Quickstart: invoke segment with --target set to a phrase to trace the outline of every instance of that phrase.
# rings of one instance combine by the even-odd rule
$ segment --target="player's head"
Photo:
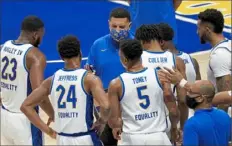
[[[72,35],[68,35],[64,37],[58,41],[58,51],[61,57],[64,61],[71,59],[77,59],[78,57],[78,61],[81,61],[81,57],[80,42],[77,37],[76,37]]]
[[[165,50],[169,48],[169,44],[173,42],[172,41],[174,37],[174,32],[170,25],[166,23],[161,23],[157,24],[157,25],[161,33],[162,38],[162,42],[161,40],[160,44],[162,48],[163,49]]]
[[[211,40],[213,34],[221,34],[223,30],[224,26],[224,20],[223,16],[221,12],[215,9],[208,9],[204,11],[199,13],[198,17],[197,28],[198,26],[197,33],[199,36],[202,44],[203,44]]]
[[[135,38],[140,41],[143,47],[143,48],[147,49],[149,44],[155,43],[159,44],[161,40],[162,37],[161,36],[160,30],[159,30],[157,25],[152,24],[149,24],[145,25],[141,25],[136,31]]]
[[[122,8],[116,8],[112,10],[109,17],[109,25],[111,37],[116,41],[119,42],[121,40],[128,38],[130,26],[131,26],[131,18],[130,14],[126,9]]]
[[[141,44],[138,40],[132,39],[126,39],[128,40],[124,40],[120,41],[120,45],[119,54],[122,65],[127,69],[139,62],[141,61],[141,57],[143,50]]]
[[[186,97],[186,103],[189,108],[194,109],[199,108],[197,107],[205,108],[210,107],[212,105],[212,101],[215,94],[215,89],[213,85],[210,81],[206,80],[199,80],[194,83],[191,88],[191,92],[188,93]]]
[[[42,39],[44,35],[44,24],[41,19],[36,16],[28,16],[26,17],[25,17],[21,25],[21,30],[25,35],[29,35],[26,37],[30,37],[31,42],[30,43],[36,47],[40,46],[39,45],[42,41]]]

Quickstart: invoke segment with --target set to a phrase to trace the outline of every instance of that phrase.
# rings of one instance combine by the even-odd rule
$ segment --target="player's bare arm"
[[[85,90],[89,93],[91,93],[94,98],[100,106],[100,115],[99,119],[98,119],[101,124],[103,124],[107,123],[108,119],[110,115],[110,106],[108,98],[103,88],[102,82],[101,81],[98,77],[91,73],[88,73],[85,78],[84,80]]]
[[[226,75],[221,77],[217,77],[216,79],[216,83],[218,91],[218,92],[227,91],[231,90],[232,86],[231,83],[232,85],[231,79],[231,75],[229,74],[230,75]],[[220,107],[218,108],[225,110],[223,111],[228,111],[229,104],[221,104],[217,106]]]
[[[34,108],[35,107],[47,98],[50,93],[50,88],[52,81],[52,77],[51,77],[42,82],[42,83],[39,87],[34,90],[33,91],[29,96],[23,103],[20,109],[28,118],[36,127],[40,129],[47,134],[54,138],[55,138],[55,132],[44,123],[36,112]]]
[[[180,125],[181,129],[183,129],[185,121],[189,118],[188,117],[189,110],[186,104],[185,103],[186,91],[183,87],[182,89],[178,83],[177,85],[177,89],[176,87],[178,102],[178,107],[180,111]],[[179,71],[184,78],[186,79],[185,66],[184,62],[181,58],[177,57],[176,58],[176,66],[178,71],[179,69]]]
[[[111,109],[111,115],[109,119],[109,125],[113,130],[113,134],[116,139],[120,140],[120,136],[119,136],[121,132],[122,125],[121,114],[121,110],[119,100],[122,94],[122,86],[119,78],[115,78],[117,79],[112,80],[109,86],[108,95],[110,101]]]
[[[232,101],[231,90],[229,91],[225,91],[217,93],[214,97],[212,102],[214,105],[223,104],[232,104]]]
[[[46,59],[42,52],[37,48],[34,48],[29,51],[27,56],[27,60],[26,64],[30,74],[30,78],[32,89],[33,90],[34,90],[40,86],[44,79],[44,70],[46,66]],[[54,111],[50,101],[49,98],[44,98],[44,99],[39,105],[49,117],[49,118],[54,119]]]
[[[196,80],[201,80],[200,68],[199,67],[198,61],[194,58],[192,58],[193,63],[196,74]]]

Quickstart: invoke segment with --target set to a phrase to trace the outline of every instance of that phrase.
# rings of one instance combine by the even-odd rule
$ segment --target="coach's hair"
[[[174,32],[172,28],[171,28],[169,24],[165,23],[161,23],[157,24],[157,25],[160,31],[162,38],[162,40],[167,41],[171,41],[172,40],[174,36]]]
[[[44,24],[42,20],[36,16],[28,16],[26,17],[25,17],[21,25],[21,30],[31,32],[37,31],[45,26],[44,25]]]
[[[66,58],[78,57],[80,54],[81,56],[80,47],[80,42],[77,37],[76,37],[72,35],[68,35],[59,40],[58,45],[58,51],[60,55],[63,59]]]
[[[133,60],[139,60],[141,57],[143,50],[141,43],[138,40],[134,39],[126,39],[128,40],[124,40],[120,41],[120,49],[124,55],[127,59],[132,61]]]
[[[129,22],[130,20],[131,22],[131,17],[129,11],[123,8],[116,8],[112,10],[110,14],[110,20],[112,17],[117,18],[127,18]]]
[[[199,13],[198,18],[203,22],[207,22],[211,24],[212,26],[213,24],[213,31],[216,33],[222,33],[224,25],[224,18],[221,12],[215,9],[207,9],[204,11]]]
[[[153,24],[147,24],[145,25],[141,25],[136,31],[135,38],[138,40],[146,42],[150,42],[151,40],[155,40],[159,41],[163,38],[162,37],[161,33],[157,25]]]

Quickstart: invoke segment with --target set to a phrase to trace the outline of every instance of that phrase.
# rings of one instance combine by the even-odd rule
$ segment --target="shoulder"
[[[106,35],[99,38],[94,41],[93,45],[100,45],[105,43],[109,40],[110,36],[109,34]]]
[[[109,89],[114,89],[115,90],[120,89],[123,83],[122,78],[120,76],[114,79],[110,82]]]
[[[44,54],[38,49],[40,48],[34,47],[32,46],[28,52],[26,58],[31,61],[34,62],[39,62],[46,63],[46,58]]]
[[[184,129],[189,129],[189,128],[193,129],[197,129],[198,127],[197,121],[200,121],[196,119],[196,116],[192,116],[194,117],[189,118],[186,122],[184,126]]]

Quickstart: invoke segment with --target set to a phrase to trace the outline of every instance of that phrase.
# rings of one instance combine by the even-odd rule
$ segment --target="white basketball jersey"
[[[167,126],[165,111],[165,105],[163,97],[163,91],[159,82],[155,69],[151,68],[146,68],[141,71],[137,72],[127,72],[120,75],[121,80],[123,88],[123,94],[120,100],[122,111],[123,128],[123,132],[127,133],[138,134],[144,133],[163,132],[166,130]]]
[[[142,58],[142,60],[143,66],[148,67],[156,68],[156,67],[160,65],[171,69],[174,67],[175,67],[175,61],[176,59],[174,54],[168,51],[162,52],[143,51]]]
[[[69,70],[61,69],[56,72],[53,77],[53,80],[51,88],[51,100],[55,113],[55,128],[58,133],[74,134],[75,133],[88,132],[90,129],[93,123],[93,97],[88,94],[84,89],[84,78],[87,73],[86,69],[81,69],[77,68],[79,69]]]
[[[208,69],[207,74],[209,82],[210,80],[214,85],[217,93],[216,80],[216,78],[219,77],[226,75],[231,75],[231,40],[224,40],[217,45],[212,48],[210,53]]]
[[[20,108],[20,107],[23,102],[31,92],[31,87],[29,79],[29,75],[28,71],[26,67],[26,55],[29,50],[33,47],[31,44],[15,44],[12,40],[5,42],[1,49],[1,95],[3,107],[12,112],[17,112],[21,113]]]
[[[194,83],[196,80],[196,72],[194,66],[194,64],[190,55],[184,52],[181,52],[176,55],[181,58],[184,62],[185,63],[186,71],[185,71],[186,73],[187,81],[191,83]]]

